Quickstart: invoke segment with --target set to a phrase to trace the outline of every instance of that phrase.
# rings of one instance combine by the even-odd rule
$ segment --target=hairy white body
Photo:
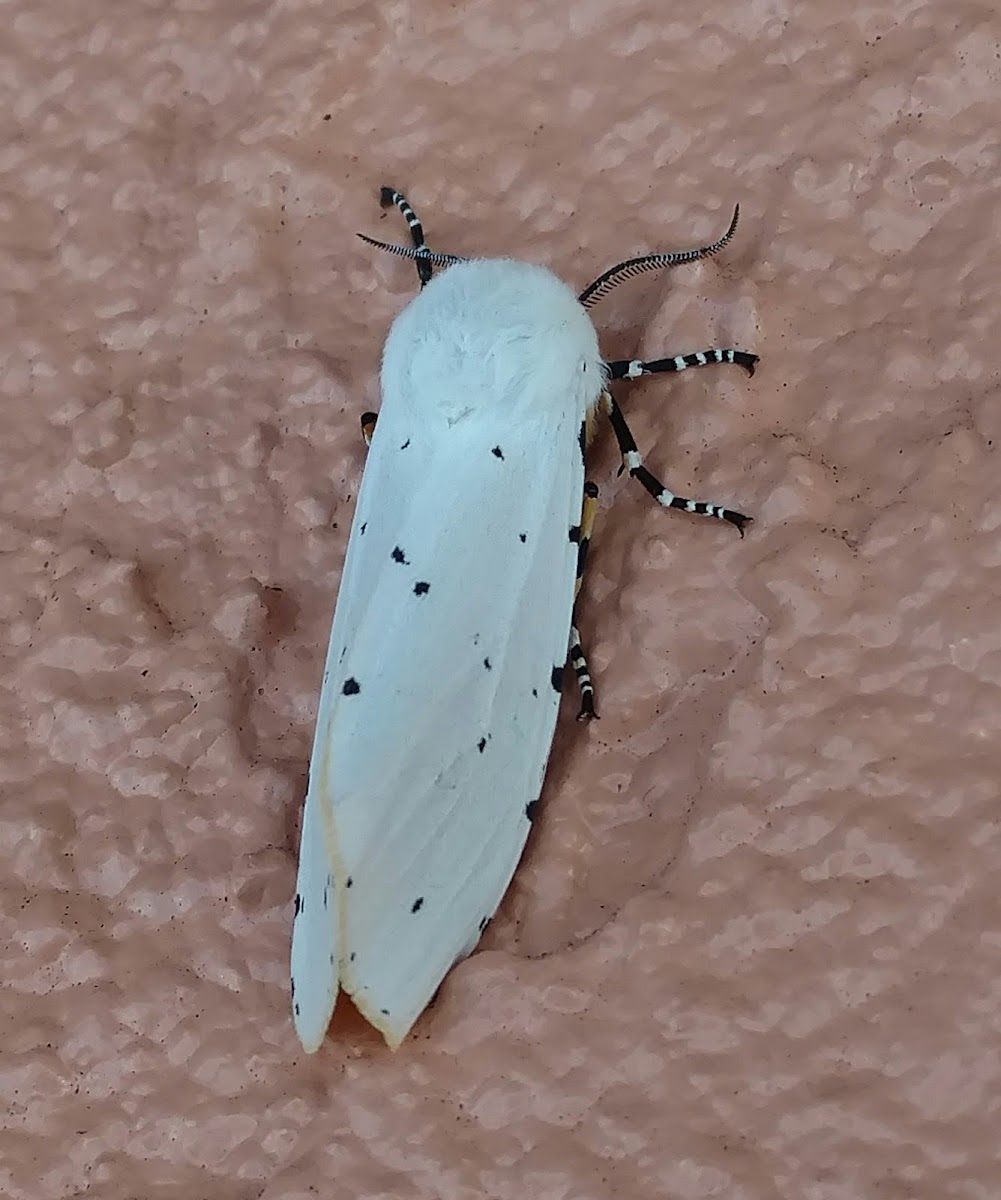
[[[602,395],[606,378],[594,327],[572,291],[545,268],[510,260],[474,260],[447,267],[395,319],[382,356],[382,404],[356,507],[325,665],[302,828],[292,955],[295,1029],[308,1052],[319,1048],[341,987],[394,1048],[404,1038],[454,963],[471,951],[508,887],[524,847],[550,752],[571,625],[578,551],[571,532],[581,519],[584,477],[582,430]]]

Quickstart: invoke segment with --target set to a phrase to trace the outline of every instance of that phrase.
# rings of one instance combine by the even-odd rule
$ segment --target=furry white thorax
[[[395,319],[385,345],[382,369],[383,407],[406,404],[414,414],[454,424],[482,406],[502,406],[514,420],[541,404],[572,410],[580,419],[595,406],[604,385],[603,363],[594,326],[571,289],[547,268],[511,259],[477,259],[453,265],[436,276]]]

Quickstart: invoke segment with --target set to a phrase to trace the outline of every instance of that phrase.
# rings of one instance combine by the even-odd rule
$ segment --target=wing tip
[[[296,1035],[304,1052],[308,1055],[312,1055],[316,1054],[325,1039],[326,1031],[315,1041],[308,1038],[298,1026],[296,1026]]]
[[[338,988],[335,982],[333,994],[327,1001],[325,1018],[317,1022],[307,1022],[301,1015],[301,1004],[293,1000],[292,1005],[293,1024],[296,1035],[305,1053],[312,1056],[320,1049],[326,1037],[336,1006]]]
[[[409,1017],[394,1016],[389,1009],[380,1006],[380,1002],[364,994],[362,985],[356,980],[348,981],[342,979],[341,987],[349,996],[356,1009],[368,1024],[381,1034],[389,1050],[395,1053],[405,1040],[426,1006],[422,1006],[417,1013]]]

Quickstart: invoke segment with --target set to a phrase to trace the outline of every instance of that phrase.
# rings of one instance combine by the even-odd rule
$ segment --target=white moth
[[[635,273],[712,255],[732,237],[738,213],[725,236],[706,248],[630,259],[602,275],[579,297],[546,268],[508,259],[464,260],[428,249],[419,220],[402,195],[385,187],[383,205],[397,204],[410,225],[414,247],[377,245],[416,260],[422,289],[395,319],[385,346],[381,371],[382,411],[361,419],[370,448],[353,520],[323,676],[303,819],[291,951],[292,1003],[296,1032],[308,1053],[320,1047],[341,988],[394,1049],[402,1042],[454,963],[470,953],[505,894],[524,848],[542,788],[569,653],[581,693],[581,717],[594,716],[593,691],[572,615],[596,506],[597,489],[585,480],[584,451],[594,415],[609,415],[627,468],[661,504],[727,520],[741,530],[748,518],[726,508],[673,495],[646,470],[607,382],[723,361],[754,370],[756,355],[716,349],[649,362],[604,362],[586,306]]]

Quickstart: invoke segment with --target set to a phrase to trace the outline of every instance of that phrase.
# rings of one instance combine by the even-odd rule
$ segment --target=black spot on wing
[[[380,1010],[380,1011],[382,1015],[389,1015],[389,1010],[384,1008]]]
[[[485,750],[486,744],[486,738],[481,737],[477,744],[478,751],[482,754]]]
[[[569,541],[572,543],[579,543],[581,536],[581,527],[578,525],[574,525],[569,528]]]
[[[406,449],[411,445],[411,440],[408,438],[400,447],[401,451]]]
[[[586,421],[581,423],[579,434],[579,446],[582,458],[583,459],[585,455],[587,438]]]
[[[301,897],[298,893],[295,896],[295,900],[294,917],[297,917],[303,910],[304,906]]]
[[[533,698],[538,696],[538,692],[536,688],[532,688],[532,694]]]
[[[394,562],[405,565],[409,565],[402,548],[395,546],[391,553],[391,556]]]
[[[526,817],[530,822],[534,822],[538,812],[540,802],[537,800],[533,800],[526,805],[525,813]]]
[[[349,961],[353,962],[356,958],[356,952],[351,952],[349,957]],[[333,959],[331,959],[332,963]]]
[[[500,446],[496,446],[492,448],[491,452],[497,459],[504,460],[504,455]]]
[[[295,993],[295,982],[294,978],[290,978],[290,989],[291,997],[294,1001]]]
[[[357,695],[360,691],[360,686],[356,678],[350,677],[345,682],[342,688],[342,693],[345,695]]]
[[[353,881],[352,877],[348,877],[345,884],[346,888],[351,888],[353,885]]]
[[[294,1012],[296,1016],[300,1016],[300,1005],[297,1003],[295,1003],[294,1008]]]
[[[523,532],[519,534],[519,540],[523,543],[525,543],[527,539],[527,533]]]
[[[557,693],[561,693],[563,686],[564,666],[554,666],[551,676],[551,684],[553,688]]]
[[[416,913],[420,910],[423,905],[424,901],[424,897],[418,897],[413,903],[411,909],[411,913]]]
[[[492,670],[492,665],[490,660],[487,656],[483,660],[483,664],[484,668],[488,671]]]
[[[426,595],[430,588],[430,583],[423,581],[419,581],[414,586],[413,590],[415,595],[419,596]]]
[[[479,932],[482,933],[488,923],[489,919],[488,917],[482,917],[479,923]]]
[[[360,535],[364,535],[366,531],[367,527],[367,522],[363,522],[359,529]]]

